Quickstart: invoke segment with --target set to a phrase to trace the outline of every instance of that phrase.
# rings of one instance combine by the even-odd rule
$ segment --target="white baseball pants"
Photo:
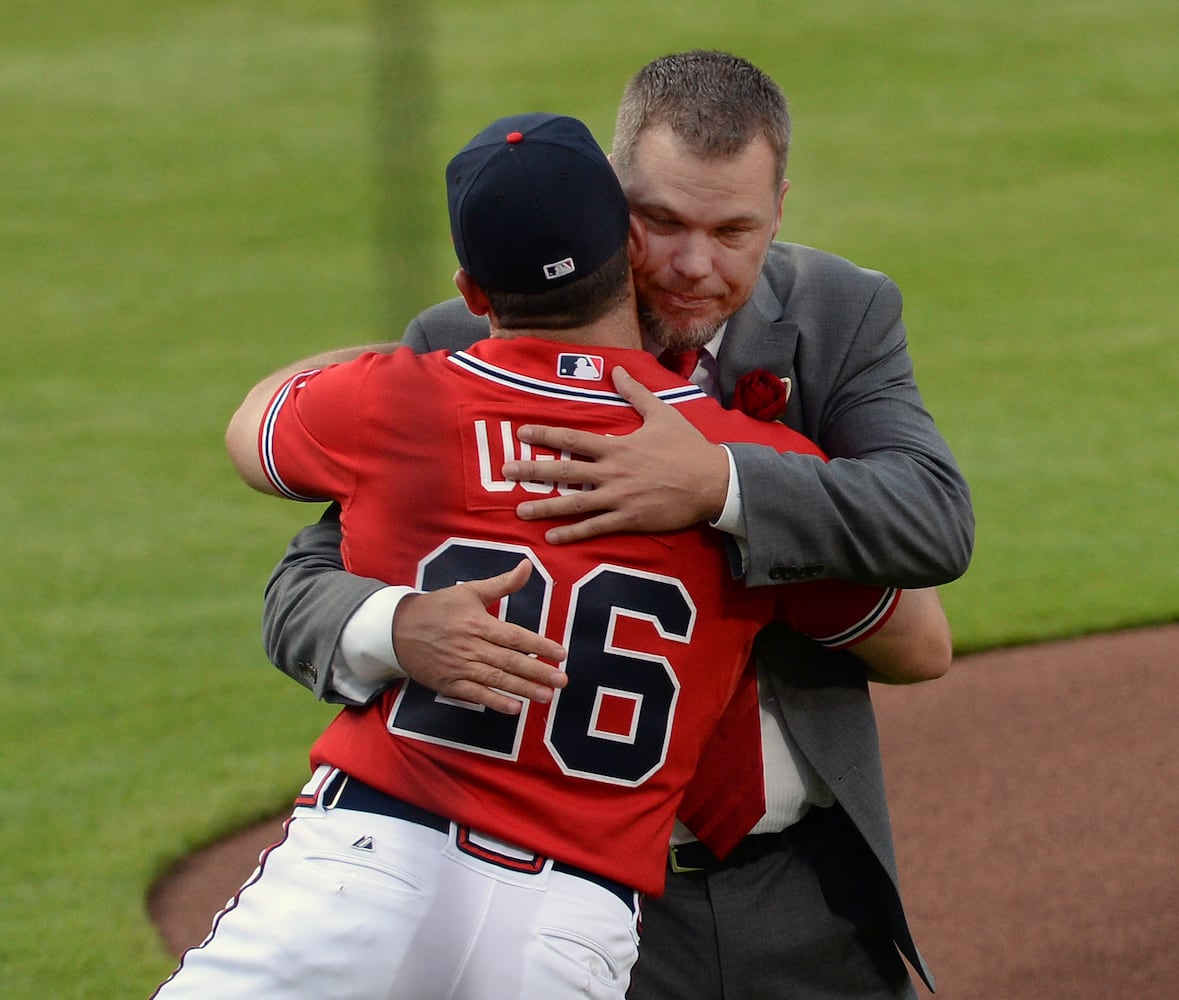
[[[180,966],[154,995],[160,1000],[486,1000],[623,1000],[637,952],[638,905],[588,879],[556,870],[549,861],[538,872],[516,871],[477,857],[459,845],[479,841],[478,835],[451,825],[446,831],[387,815],[336,807],[328,799],[338,771],[319,768],[286,825],[286,838],[263,854],[259,867],[216,919],[207,941],[183,955]],[[483,837],[488,848],[506,855],[517,849]]]

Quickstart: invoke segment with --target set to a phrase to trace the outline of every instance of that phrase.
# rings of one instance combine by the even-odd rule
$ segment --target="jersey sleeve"
[[[297,373],[281,385],[268,405],[259,430],[258,446],[262,466],[267,478],[277,491],[289,499],[311,502],[346,499],[355,481],[354,465],[357,401],[365,373],[364,365],[351,362]]]
[[[853,646],[879,631],[895,611],[902,592],[896,588],[863,585],[840,580],[824,579],[805,583],[780,585],[778,599],[779,617],[797,631],[832,649],[841,649]]]

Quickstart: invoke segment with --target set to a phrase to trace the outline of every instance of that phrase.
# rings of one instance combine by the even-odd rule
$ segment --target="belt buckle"
[[[669,849],[669,861],[672,872],[678,874],[705,871],[705,868],[696,866],[681,865],[678,857],[680,845],[671,845]]]

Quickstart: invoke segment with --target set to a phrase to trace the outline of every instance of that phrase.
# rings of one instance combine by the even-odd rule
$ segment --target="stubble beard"
[[[644,334],[663,348],[677,352],[698,350],[710,342],[723,324],[724,320],[707,320],[687,326],[675,325],[669,322],[640,300],[638,311],[640,324]]]

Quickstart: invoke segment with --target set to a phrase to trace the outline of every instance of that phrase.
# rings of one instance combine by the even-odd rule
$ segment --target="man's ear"
[[[475,316],[485,316],[490,314],[490,303],[485,292],[466,271],[461,268],[455,272],[454,281],[469,310]]]
[[[630,264],[632,272],[638,269],[644,263],[647,253],[647,233],[645,227],[637,218],[634,213],[630,213],[628,247]]]
[[[772,237],[776,237],[780,227],[783,215],[784,199],[790,187],[790,183],[788,179],[783,179],[779,188],[777,196],[776,218],[773,226]]]

